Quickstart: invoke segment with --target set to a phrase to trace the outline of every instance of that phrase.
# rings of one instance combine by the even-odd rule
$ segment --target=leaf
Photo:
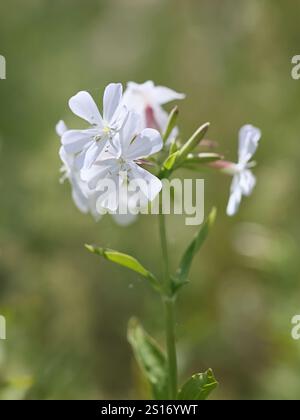
[[[128,340],[132,347],[136,360],[151,386],[153,397],[155,399],[162,400],[168,398],[168,387],[167,364],[167,360],[165,355],[153,338],[146,333],[138,321],[139,320],[133,318],[129,321],[128,328]]]
[[[171,171],[174,166],[178,155],[178,151],[177,151],[174,153],[170,154],[164,162],[163,165],[164,168]]]
[[[171,111],[169,115],[169,116],[166,129],[164,134],[163,135],[163,141],[166,142],[175,126],[178,118],[179,110],[177,106],[175,106]]]
[[[186,157],[193,151],[203,138],[207,131],[210,125],[210,123],[206,123],[199,127],[196,131],[191,137],[181,148],[178,152],[177,163],[176,161],[176,166],[178,166],[185,161]]]
[[[178,151],[179,148],[179,144],[176,139],[173,139],[170,145],[169,154],[170,155]]]
[[[200,230],[196,235],[193,240],[188,247],[182,258],[178,269],[174,279],[173,280],[174,285],[176,290],[184,284],[186,283],[187,279],[193,259],[196,254],[199,250],[203,244],[208,235],[210,230],[214,223],[216,218],[216,212],[217,214],[216,208],[213,208],[209,215],[207,219],[202,226]]]
[[[218,385],[218,384],[211,369],[210,368],[207,372],[193,375],[182,387],[178,394],[178,400],[206,400],[210,394]]]
[[[85,245],[86,248],[91,252],[119,265],[127,268],[139,274],[148,279],[153,287],[158,291],[160,291],[161,286],[159,282],[156,277],[141,264],[138,260],[131,256],[127,254],[121,253],[120,252],[105,248],[95,247],[91,245]]]

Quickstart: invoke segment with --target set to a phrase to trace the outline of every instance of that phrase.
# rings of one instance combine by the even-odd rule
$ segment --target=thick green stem
[[[175,322],[174,311],[175,301],[174,297],[171,297],[171,281],[169,269],[169,261],[168,252],[166,230],[165,217],[161,211],[159,217],[160,233],[163,262],[163,282],[165,293],[163,300],[165,313],[166,340],[168,364],[168,376],[169,398],[171,399],[176,399],[177,393],[177,358],[176,353],[175,330]]]

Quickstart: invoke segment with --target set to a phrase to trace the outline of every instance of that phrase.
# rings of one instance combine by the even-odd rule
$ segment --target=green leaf
[[[159,282],[156,277],[141,264],[138,260],[131,256],[127,254],[121,253],[117,251],[105,248],[95,247],[91,245],[85,245],[86,248],[91,252],[97,255],[101,256],[110,261],[119,265],[127,268],[139,274],[148,279],[152,286],[158,291],[160,291],[161,286]]]
[[[178,151],[177,151],[174,153],[169,155],[165,161],[164,160],[163,167],[166,169],[171,171],[174,166],[176,161],[176,159],[178,155]]]
[[[166,142],[175,126],[178,118],[179,111],[177,106],[175,106],[170,113],[169,116],[166,129],[163,135],[163,141]]]
[[[218,384],[211,369],[210,368],[207,372],[193,375],[182,387],[178,394],[178,400],[206,400],[210,394],[218,385]]]
[[[178,151],[179,147],[180,147],[178,141],[175,139],[173,139],[170,145],[169,154],[170,155]]]
[[[134,318],[129,321],[128,330],[128,340],[132,347],[136,360],[150,385],[152,390],[153,398],[160,400],[167,399],[168,395],[167,359],[165,355],[158,345],[144,330],[138,321]]]
[[[191,153],[200,142],[203,138],[207,131],[210,125],[210,123],[206,123],[197,129],[196,131],[191,137],[181,148],[178,152],[177,163],[176,161],[177,166],[178,166],[185,161],[186,157]]]
[[[173,280],[174,285],[176,290],[184,284],[186,283],[187,279],[193,259],[196,254],[199,250],[203,244],[208,235],[210,230],[214,223],[216,218],[216,212],[217,214],[216,208],[213,208],[209,215],[207,219],[204,223],[201,228],[192,241],[185,252],[182,258],[178,269],[174,279]]]

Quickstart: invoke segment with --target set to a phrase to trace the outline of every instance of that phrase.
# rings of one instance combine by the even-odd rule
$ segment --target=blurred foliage
[[[299,192],[300,122],[299,115],[300,83],[291,79],[291,57],[299,52],[300,38],[299,25],[300,3],[293,0],[278,3],[271,0],[141,0],[64,0],[3,0],[1,4],[0,29],[0,53],[7,59],[7,81],[0,80],[0,313],[7,317],[7,341],[1,341],[0,390],[0,398],[129,398],[145,396],[126,338],[126,324],[131,315],[138,316],[149,331],[162,342],[162,309],[156,297],[135,274],[93,257],[83,247],[83,243],[95,243],[135,255],[156,272],[161,268],[155,217],[143,217],[131,228],[118,228],[109,217],[96,225],[91,218],[81,215],[73,205],[68,185],[59,186],[58,140],[53,128],[60,117],[72,122],[67,106],[68,98],[81,89],[88,89],[100,99],[104,85],[111,81],[143,81],[149,79],[187,93],[187,100],[181,104],[179,121],[183,136],[189,136],[202,122],[211,121],[209,137],[219,142],[219,151],[234,160],[236,154],[237,131],[242,124],[251,122],[263,130],[263,139],[257,155],[258,166],[255,170],[259,181],[254,195],[244,203],[238,216],[233,220],[224,216],[229,188],[229,179],[209,172],[205,173],[207,210],[215,204],[219,210],[216,227],[193,265],[190,284],[185,288],[178,303],[178,336],[181,382],[191,374],[212,367],[220,385],[213,397],[223,399],[300,398],[300,343],[292,340],[290,334],[292,316],[300,312],[299,247],[300,225],[298,219]],[[197,229],[185,226],[183,218],[170,216],[168,223],[172,263],[175,268],[183,249]]]

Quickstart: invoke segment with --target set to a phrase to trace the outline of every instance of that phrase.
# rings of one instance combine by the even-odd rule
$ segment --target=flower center
[[[110,135],[111,129],[109,126],[106,126],[102,128],[104,129],[102,130],[104,134],[108,135],[109,133]]]
[[[101,133],[96,135],[95,135],[94,139],[97,143],[98,142],[102,140],[107,139],[107,137],[110,137],[113,131],[113,130],[110,126],[106,125],[101,129]]]

